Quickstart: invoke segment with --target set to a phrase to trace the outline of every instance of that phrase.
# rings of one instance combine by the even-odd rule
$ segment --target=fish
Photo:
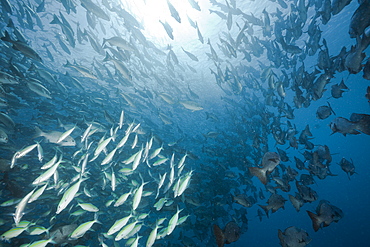
[[[5,36],[0,38],[2,39],[1,40],[12,43],[13,45],[13,49],[19,51],[27,57],[33,59],[38,62],[42,63],[43,62],[42,59],[38,53],[25,43],[21,41],[16,41],[12,40],[8,32],[6,30],[4,33]]]
[[[191,110],[192,112],[197,111],[203,110],[204,108],[197,103],[193,101],[186,101],[180,100],[179,103],[185,107],[187,109]]]
[[[267,177],[275,168],[280,162],[280,156],[275,152],[268,152],[264,154],[262,161],[261,168],[257,167],[250,167],[248,168],[250,173],[254,176],[258,177],[258,178],[262,183],[266,185],[267,183]]]
[[[268,217],[268,213],[270,210],[271,208],[272,213],[275,213],[278,209],[283,208],[284,210],[284,206],[286,199],[285,199],[280,195],[274,193],[273,195],[272,193],[267,202],[269,204],[267,205],[259,205],[265,212]]]
[[[173,31],[172,27],[166,22],[168,21],[162,22],[160,19],[159,21],[163,26],[168,36],[169,37],[173,40],[174,40]]]
[[[337,99],[341,97],[344,92],[347,92],[344,90],[348,90],[348,87],[345,85],[343,79],[340,84],[335,84],[331,86],[331,93],[332,97]]]
[[[314,231],[317,232],[321,227],[325,227],[329,226],[332,222],[338,222],[344,215],[342,211],[342,210],[335,206],[330,204],[329,202],[325,200],[321,200],[318,205],[316,209],[316,214],[311,212],[312,211],[306,211],[311,219]]]
[[[289,195],[289,199],[293,206],[295,208],[297,212],[299,212],[301,207],[304,205],[304,202],[301,197],[297,192],[295,196]]]
[[[349,33],[351,38],[357,38],[364,33],[364,31],[370,24],[369,20],[363,17],[370,15],[370,3],[367,1],[363,1],[352,15],[349,27]]]
[[[81,178],[71,186],[70,187],[69,189],[65,191],[61,200],[60,200],[58,205],[57,208],[56,214],[58,214],[64,210],[73,199],[76,195],[80,187],[82,180],[82,178]]]
[[[131,217],[132,217],[131,213],[129,216],[127,216],[115,221],[115,222],[110,228],[107,233],[107,235],[112,235],[117,232],[121,230],[125,225],[126,227],[126,225]]]
[[[60,26],[64,35],[65,35],[68,42],[72,48],[75,48],[75,45],[74,32],[70,25],[68,23],[66,26],[67,21],[66,21],[63,23],[54,13],[53,18],[53,20],[49,23],[52,24],[56,24]],[[63,16],[61,13],[61,17]]]
[[[346,172],[346,173],[348,177],[349,180],[351,178],[349,177],[356,173],[355,171],[355,167],[352,160],[350,161],[346,159],[343,157],[340,162],[339,164],[344,172]]]
[[[174,230],[177,225],[179,217],[179,213],[184,209],[181,209],[177,208],[177,210],[175,214],[173,215],[169,221],[166,233],[166,235],[170,235]]]
[[[312,239],[310,238],[308,233],[304,230],[294,226],[287,228],[286,228],[283,233],[279,228],[278,231],[278,237],[280,241],[281,246],[284,247],[302,247],[306,246],[310,243]]]
[[[3,71],[0,71],[0,83],[4,85],[5,84],[13,85],[15,84],[19,84],[19,80],[14,76]]]
[[[158,222],[157,222],[155,227],[152,230],[149,235],[145,246],[148,247],[154,246],[152,245],[154,244],[156,239],[157,239],[157,233],[159,225]]]
[[[90,0],[81,0],[81,6],[83,7],[88,11],[92,13],[99,18],[100,18],[106,21],[110,21],[110,19],[109,15],[104,12],[99,6],[95,4]]]
[[[44,132],[38,127],[36,125],[35,129],[35,133],[34,138],[42,137],[46,138],[44,139],[50,143],[54,143],[57,144],[61,146],[67,146],[71,147],[72,146],[76,146],[76,141],[70,136],[65,136],[60,142],[60,137],[65,133],[57,131]],[[59,143],[58,141],[59,139]]]
[[[9,241],[13,238],[14,238],[18,236],[22,233],[27,230],[27,227],[14,227],[9,230],[3,233],[0,238],[1,238],[2,241]]]
[[[216,240],[216,242],[218,247],[222,247],[226,244],[231,244],[229,243],[235,242],[240,238],[241,230],[237,223],[233,222],[235,221],[232,221],[228,222],[223,230],[218,226],[214,224],[213,226],[213,230]]]
[[[296,180],[296,186],[299,193],[299,199],[302,200],[304,201],[302,202],[312,202],[317,200],[318,198],[317,192],[315,191],[311,188],[303,184],[299,184],[298,180],[297,182]]]
[[[17,204],[16,209],[16,210],[13,217],[15,222],[16,227],[20,222],[20,221],[24,214],[24,211],[31,197],[35,191],[35,189],[34,189],[30,192]]]
[[[76,224],[71,224],[67,225],[62,225],[51,231],[50,232],[50,236],[52,236],[52,241],[53,239],[54,244],[65,244],[71,241],[69,239],[70,234],[79,226]]]
[[[365,114],[361,114],[353,113],[351,116],[350,120],[347,119],[342,117],[338,117],[333,120],[330,124],[330,127],[333,132],[332,133],[332,134],[337,133],[341,133],[345,136],[348,134],[359,135],[361,132],[365,134],[370,135],[370,120],[369,115]]]
[[[97,223],[101,224],[98,220],[95,213],[95,219],[91,221],[86,222],[81,224],[70,234],[69,239],[71,240],[75,240],[79,238],[83,237],[83,236],[86,232],[92,228],[93,224]]]
[[[51,92],[43,85],[38,81],[34,79],[32,80],[27,81],[27,86],[30,90],[43,97],[50,99],[52,99]]]
[[[199,60],[195,55],[187,51],[182,47],[181,46],[182,49],[189,58],[194,61],[198,62]]]
[[[249,196],[249,198],[247,195],[243,194],[238,194],[240,195],[233,196],[233,200],[237,203],[245,207],[252,207],[255,201],[253,197]]]
[[[172,17],[179,23],[181,23],[181,19],[178,12],[170,2],[171,1],[167,0],[167,4],[170,11]]]
[[[370,103],[370,86],[368,86],[367,89],[365,96],[366,100],[367,98],[369,103]]]
[[[193,8],[196,10],[201,11],[201,9],[199,5],[199,3],[194,0],[188,0],[189,3],[192,7]]]
[[[49,243],[53,244],[54,242],[52,238],[48,239],[35,241],[28,245],[30,247],[44,247],[48,245]]]
[[[329,102],[327,102],[328,105],[321,106],[317,109],[316,113],[316,117],[319,119],[325,119],[329,117],[332,113],[335,115],[336,115],[331,106]]]
[[[105,43],[109,43],[110,45],[118,47],[123,49],[127,51],[133,52],[134,50],[134,49],[129,42],[128,42],[121,37],[117,36],[113,36],[115,37],[107,38],[109,39],[103,38],[103,42],[102,46],[104,46]]]

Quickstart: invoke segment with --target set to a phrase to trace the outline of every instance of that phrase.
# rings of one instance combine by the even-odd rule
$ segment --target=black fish
[[[336,115],[331,106],[329,102],[327,102],[328,104],[328,106],[324,105],[325,106],[321,106],[317,109],[316,116],[319,119],[325,119],[329,117],[332,113],[335,115]]]

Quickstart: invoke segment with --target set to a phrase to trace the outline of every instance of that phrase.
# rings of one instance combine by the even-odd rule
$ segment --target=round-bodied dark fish
[[[213,226],[214,233],[216,240],[217,246],[219,247],[223,247],[225,243],[228,244],[235,242],[239,239],[241,233],[241,229],[233,220],[226,225],[224,230],[223,231],[216,225]]]
[[[302,229],[293,226],[288,228],[283,232],[279,229],[278,232],[278,236],[282,247],[303,247],[307,245],[311,242],[312,239],[311,239],[306,231]]]
[[[325,119],[329,117],[332,113],[335,115],[335,113],[331,107],[329,103],[327,104],[329,105],[325,105],[321,106],[317,109],[316,116],[319,119]]]
[[[347,173],[349,179],[351,178],[349,177],[356,173],[355,171],[355,167],[352,160],[350,163],[350,161],[344,158],[343,157],[339,164],[341,167],[343,171]]]
[[[322,199],[316,209],[316,214],[309,211],[307,211],[308,214],[312,221],[313,227],[315,232],[319,230],[321,226],[325,227],[329,226],[332,222],[338,222],[344,215],[342,211],[342,210],[335,206],[331,205],[328,201]]]

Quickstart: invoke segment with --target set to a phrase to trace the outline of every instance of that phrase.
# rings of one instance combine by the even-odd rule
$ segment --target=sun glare
[[[196,34],[195,30],[189,23],[187,15],[188,15],[192,18],[197,19],[201,12],[193,9],[187,0],[169,0],[179,14],[182,23],[178,23],[175,18],[171,16],[170,10],[166,0],[132,0],[128,1],[122,0],[126,5],[129,1],[130,12],[136,16],[142,23],[145,29],[143,32],[148,36],[155,38],[160,42],[167,43],[171,42],[171,40],[162,24],[159,21],[167,22],[173,30],[174,41],[181,42],[186,41],[186,37],[194,37]]]

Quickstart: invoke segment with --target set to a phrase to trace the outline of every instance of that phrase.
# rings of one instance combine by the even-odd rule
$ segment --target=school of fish
[[[363,72],[363,79],[370,80],[370,61],[365,52],[370,43],[370,0],[266,0],[269,6],[256,13],[248,12],[241,1],[192,0],[184,1],[192,11],[221,22],[217,36],[206,37],[206,27],[179,8],[174,1],[166,0],[168,19],[158,19],[166,35],[167,46],[146,35],[142,17],[131,11],[127,0],[27,0],[1,0],[0,79],[0,222],[1,246],[41,247],[46,246],[222,246],[238,241],[248,229],[247,211],[255,210],[260,220],[271,217],[289,201],[298,213],[307,202],[317,205],[315,212],[306,210],[315,232],[339,221],[344,215],[339,206],[322,198],[311,186],[317,180],[336,175],[329,170],[333,160],[330,148],[324,143],[315,143],[309,121],[304,129],[296,129],[294,110],[309,108],[314,100],[323,104],[315,112],[317,120],[331,119],[326,131],[345,135],[370,135],[370,115],[362,112],[338,117],[331,103],[343,97],[350,90],[345,77],[337,84],[331,83],[341,72],[349,76]],[[356,6],[349,23],[348,35],[354,42],[343,47],[337,55],[329,51],[330,43],[321,36],[322,30],[334,15],[339,15],[349,6]],[[283,231],[278,228],[276,238],[283,247],[307,246],[313,240],[304,229],[291,226]],[[194,31],[194,39],[202,48],[193,50],[178,41],[179,27],[186,24]],[[356,173],[352,157],[343,157],[338,164],[350,180]],[[370,100],[370,87],[360,96],[366,105]],[[217,91],[215,103],[201,96]],[[301,153],[292,156],[285,152],[289,148]],[[198,86],[203,80],[208,82],[206,90]]]

